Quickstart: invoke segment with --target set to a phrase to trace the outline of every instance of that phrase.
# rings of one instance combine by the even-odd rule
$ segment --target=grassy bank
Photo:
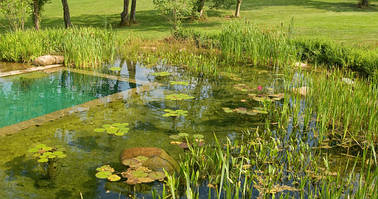
[[[373,48],[377,47],[376,29],[378,22],[377,1],[370,1],[372,8],[364,9],[357,8],[357,0],[271,0],[267,1],[249,0],[244,0],[241,9],[241,16],[255,23],[260,27],[280,27],[281,23],[286,24],[294,23],[293,35],[297,38],[303,38],[310,39],[319,38],[332,40],[355,46],[365,46]],[[71,0],[69,3],[73,24],[80,26],[93,26],[101,28],[111,24],[121,38],[127,37],[128,34],[133,33],[149,39],[161,39],[170,35],[171,28],[167,20],[156,11],[151,0],[138,0],[136,18],[138,23],[130,27],[118,27],[120,14],[123,8],[122,1],[78,0]],[[187,22],[186,26],[205,33],[219,33],[221,26],[229,21],[228,16],[233,14],[235,8],[215,10],[209,8],[210,4],[206,4],[207,20],[196,22]],[[45,6],[42,18],[42,28],[48,28],[63,27],[62,8],[60,1],[53,1]],[[27,26],[32,27],[30,20]],[[3,31],[7,27],[0,27]],[[4,20],[0,19],[2,25]]]
[[[64,55],[65,59],[65,64],[68,66],[86,67],[93,66],[98,66],[104,62],[112,60],[115,55],[115,37],[113,32],[108,30],[102,30],[94,28],[74,28],[69,30],[61,29],[48,29],[41,31],[36,31],[32,30],[13,32],[7,33],[0,35],[0,61],[17,62],[30,62],[36,57],[48,54],[55,54]]]

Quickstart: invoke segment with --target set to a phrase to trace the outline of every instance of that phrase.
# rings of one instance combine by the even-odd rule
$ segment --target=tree
[[[199,18],[202,18],[203,16],[204,10],[205,0],[198,0],[196,5],[197,11],[199,14]]]
[[[32,0],[0,0],[0,14],[4,16],[4,17],[8,22],[10,29],[14,31],[19,30],[23,30],[25,22],[30,15],[32,11],[32,10],[30,6],[32,2],[30,1]]]
[[[177,30],[180,26],[182,21],[185,17],[191,16],[193,13],[193,9],[196,4],[197,0],[153,0],[153,2],[157,10],[164,15],[167,16],[168,20],[172,23],[173,27],[173,29]]]
[[[243,0],[237,0],[236,9],[235,13],[235,17],[240,17],[240,9],[242,1]]]
[[[135,16],[136,10],[136,0],[132,0],[130,15],[130,25],[131,23],[135,24],[136,22]]]
[[[65,27],[68,28],[72,26],[70,18],[70,13],[68,4],[67,0],[62,0],[63,12],[64,17]]]
[[[38,30],[40,29],[41,11],[43,10],[43,6],[47,3],[51,1],[49,0],[33,0],[32,4],[33,10],[32,16],[34,24],[35,29]]]
[[[359,7],[364,8],[364,7],[368,7],[369,3],[368,0],[360,0]]]
[[[212,0],[213,3],[212,8],[229,8],[236,3],[236,7],[234,16],[236,17],[240,17],[240,10],[242,2],[242,0]]]
[[[124,0],[124,5],[123,12],[121,14],[121,20],[120,25],[123,26],[129,25],[128,14],[129,4],[129,0]]]

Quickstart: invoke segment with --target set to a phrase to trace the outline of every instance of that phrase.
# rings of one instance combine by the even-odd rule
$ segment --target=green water
[[[175,145],[171,145],[169,136],[181,132],[185,132],[190,134],[199,133],[204,135],[207,142],[211,142],[215,133],[221,140],[227,138],[234,139],[240,135],[241,130],[263,124],[265,115],[250,116],[237,114],[225,114],[221,107],[255,107],[260,106],[258,102],[250,100],[243,102],[247,94],[234,89],[234,85],[240,83],[246,83],[252,88],[257,88],[260,84],[266,89],[276,87],[280,84],[280,78],[270,71],[263,71],[250,68],[234,72],[243,76],[243,80],[233,80],[227,77],[222,77],[210,79],[194,76],[178,68],[161,66],[156,66],[152,68],[144,68],[137,64],[122,64],[121,75],[126,78],[135,79],[137,84],[142,81],[159,82],[161,86],[148,91],[143,91],[138,87],[134,95],[124,96],[123,99],[82,111],[42,125],[38,127],[33,127],[5,137],[0,137],[0,185],[2,189],[0,193],[0,198],[41,199],[64,198],[80,198],[80,194],[85,198],[127,198],[134,189],[122,182],[111,183],[95,178],[96,168],[107,163],[118,169],[125,169],[119,162],[119,154],[123,149],[133,147],[159,147],[165,149],[173,158],[178,159],[183,150]],[[42,143],[53,146],[66,148],[67,158],[59,160],[56,175],[53,180],[45,180],[42,175],[36,160],[26,151],[38,143]],[[82,77],[73,75],[78,79],[83,78],[76,83],[82,88],[93,89],[91,94],[81,94],[85,100],[107,94],[111,91],[116,91],[112,86],[112,81],[100,79],[97,83],[102,82],[101,86],[93,87],[88,80],[97,80],[92,77]],[[103,133],[96,133],[93,129],[116,122],[129,122],[130,130],[127,135],[120,137],[113,137]],[[162,116],[166,108],[174,109],[178,108],[189,111],[188,116],[174,120]],[[178,103],[165,100],[165,96],[174,93],[186,93],[196,98]],[[161,184],[155,183],[151,186],[137,187],[138,198],[150,198],[151,189],[161,190]],[[172,76],[161,78],[156,78],[150,74],[157,71],[167,71],[172,72]],[[169,85],[169,81],[184,81],[189,82],[189,86]],[[63,73],[52,74],[53,78],[61,79]],[[36,87],[40,84],[31,84]],[[100,93],[94,92],[103,89]]]
[[[6,126],[31,119],[42,115],[70,107],[87,102],[94,99],[112,94],[132,88],[135,88],[136,85],[132,83],[119,81],[88,75],[80,74],[64,70],[48,74],[47,73],[39,72],[4,78],[0,78],[0,119],[0,128]]]

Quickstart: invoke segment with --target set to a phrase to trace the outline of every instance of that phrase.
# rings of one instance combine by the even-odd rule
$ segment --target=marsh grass
[[[110,61],[114,58],[115,54],[116,43],[114,33],[110,30],[105,30],[93,28],[74,28],[70,29],[49,29],[38,31],[33,30],[10,32],[0,35],[0,60],[12,62],[30,62],[37,57],[48,54],[52,54],[65,55],[65,66],[86,67],[92,67],[99,66],[106,61]]]

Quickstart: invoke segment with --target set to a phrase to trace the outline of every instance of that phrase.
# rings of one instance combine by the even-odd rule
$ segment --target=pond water
[[[65,70],[51,73],[39,72],[2,78],[0,78],[0,118],[8,118],[0,120],[0,128],[6,126],[28,120],[42,115],[87,102],[94,99],[112,94],[136,87],[136,84],[127,82],[120,81],[89,75],[72,72]]]
[[[148,89],[134,88],[135,92],[131,94],[124,94],[121,99],[86,109],[39,126],[34,126],[11,135],[0,137],[0,185],[2,189],[0,193],[0,198],[34,198],[39,199],[66,198],[127,198],[134,190],[123,182],[111,183],[95,178],[96,168],[105,164],[109,164],[118,169],[123,168],[119,161],[119,155],[123,149],[133,147],[158,147],[164,149],[177,160],[184,150],[175,145],[171,145],[169,136],[181,132],[192,134],[198,133],[204,135],[206,141],[213,139],[214,134],[221,139],[228,137],[232,140],[238,137],[243,129],[263,125],[264,115],[251,116],[238,114],[225,114],[222,107],[260,106],[258,102],[250,101],[244,102],[246,96],[234,88],[235,82],[239,77],[222,77],[211,79],[195,76],[179,68],[169,66],[159,65],[147,69],[140,64],[119,62],[115,64],[121,66],[120,76],[135,81],[136,85],[121,81],[122,86],[115,88],[115,81],[91,76],[84,76],[68,72],[61,72],[50,74],[46,77],[38,78],[26,88],[22,88],[22,84],[17,83],[15,88],[18,92],[14,103],[22,103],[17,97],[25,94],[24,89],[36,91],[44,90],[48,92],[51,97],[41,102],[38,92],[25,98],[25,102],[30,106],[49,104],[49,100],[58,98],[67,101],[68,105],[76,104],[116,92],[134,87],[145,82],[158,82],[161,86]],[[36,161],[27,150],[39,143],[66,149],[67,158],[58,160],[57,168],[54,178],[49,180],[40,175],[40,169]],[[280,79],[273,71],[267,71],[255,68],[245,67],[232,71],[243,75],[243,80],[238,80],[238,83],[247,83],[251,87],[257,88],[261,85],[265,89],[269,88],[279,89]],[[117,122],[130,124],[130,130],[125,136],[117,137],[93,131],[105,124],[111,124]],[[162,117],[166,108],[173,109],[179,108],[188,111],[188,116],[175,119]],[[150,186],[138,186],[138,198],[149,198],[151,194],[151,188],[161,190],[161,184],[155,183]],[[177,103],[172,101],[165,100],[165,96],[174,93],[185,93],[195,98]],[[161,71],[167,71],[173,74],[167,77],[156,77],[150,74]],[[66,96],[57,91],[57,87],[62,88],[64,84],[67,92],[77,91]],[[168,81],[182,81],[189,82],[188,86],[182,85],[170,85]],[[8,121],[2,117],[0,123],[7,125]],[[1,88],[10,83],[0,82]],[[46,86],[53,82],[52,87]],[[106,70],[102,72],[115,73]]]

